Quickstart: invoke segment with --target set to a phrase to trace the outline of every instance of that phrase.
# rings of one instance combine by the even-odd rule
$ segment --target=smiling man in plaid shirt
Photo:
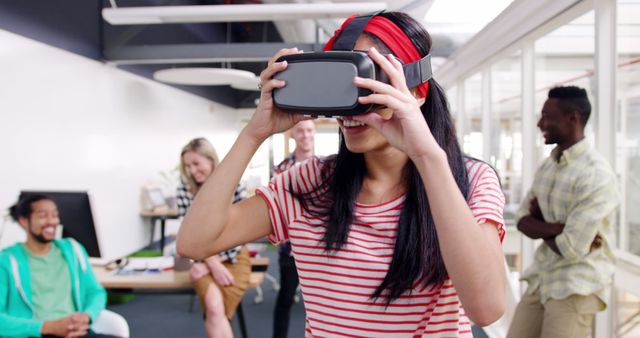
[[[517,308],[507,338],[548,337],[585,337],[591,328],[595,313],[606,308],[608,288],[611,284],[615,265],[611,248],[614,238],[614,220],[619,201],[615,174],[606,159],[588,144],[584,137],[584,128],[590,115],[591,107],[584,89],[571,86],[551,89],[538,124],[547,144],[558,144],[551,154],[538,169],[533,184],[518,213],[518,229],[528,237],[545,241],[537,248],[533,265],[524,272],[522,279],[528,281],[528,288]]]

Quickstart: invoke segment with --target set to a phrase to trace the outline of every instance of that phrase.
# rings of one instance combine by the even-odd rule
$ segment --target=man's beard
[[[42,244],[47,244],[53,241],[54,240],[52,240],[45,238],[43,234],[37,234],[32,230],[31,223],[29,223],[29,232],[34,239],[38,242]]]

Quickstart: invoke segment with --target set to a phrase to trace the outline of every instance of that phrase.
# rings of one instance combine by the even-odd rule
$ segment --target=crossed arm
[[[556,237],[563,233],[566,223],[551,223],[545,222],[538,204],[537,200],[534,196],[530,201],[529,214],[520,219],[517,226],[520,231],[528,237],[534,239],[543,239],[545,244],[549,246],[554,252],[560,256],[564,256],[556,241]],[[603,242],[603,237],[598,233],[596,229],[592,229],[586,236],[592,241],[581,251],[585,254],[601,247]],[[575,213],[580,213],[580,210],[574,210]]]
[[[546,245],[547,245],[556,253],[562,256],[562,255],[555,241],[555,237],[563,231],[565,224],[561,223],[549,223],[545,222],[538,204],[537,198],[533,197],[530,201],[529,210],[529,215],[522,217],[519,221],[517,225],[518,230],[520,231],[528,237],[532,239],[543,239]]]

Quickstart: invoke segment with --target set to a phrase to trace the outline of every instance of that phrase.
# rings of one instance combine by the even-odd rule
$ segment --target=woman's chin
[[[345,143],[348,150],[353,153],[365,153],[370,150],[370,146],[366,144],[366,142],[351,141],[351,142],[347,140]]]

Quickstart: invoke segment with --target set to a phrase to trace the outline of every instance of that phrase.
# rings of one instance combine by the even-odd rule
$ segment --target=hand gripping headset
[[[358,97],[372,94],[370,90],[356,87],[352,80],[357,76],[364,78],[375,79],[382,82],[389,83],[388,78],[375,62],[371,60],[365,52],[353,51],[357,39],[362,34],[370,20],[379,13],[355,17],[336,37],[331,51],[323,52],[313,52],[288,55],[278,58],[277,62],[286,60],[288,64],[287,69],[275,75],[274,78],[286,81],[286,87],[275,89],[273,94],[274,104],[282,110],[293,113],[301,113],[319,116],[345,116],[362,114],[373,109],[373,105],[358,103]],[[407,86],[413,88],[429,80],[432,75],[430,60],[432,56],[428,55],[416,61],[403,65]]]

